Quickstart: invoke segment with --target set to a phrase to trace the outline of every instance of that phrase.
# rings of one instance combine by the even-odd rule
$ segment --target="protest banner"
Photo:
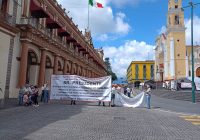
[[[88,78],[76,75],[52,75],[51,78],[51,92],[50,99],[65,100],[70,100],[89,101],[106,101],[110,102],[111,100],[111,78],[112,77],[108,76],[97,78]]]

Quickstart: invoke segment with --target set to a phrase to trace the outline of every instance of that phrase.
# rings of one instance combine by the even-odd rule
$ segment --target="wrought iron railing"
[[[57,36],[56,36],[52,33],[50,29],[46,28],[38,22],[38,20],[34,18],[21,18],[21,20],[19,24],[22,25],[29,25],[41,32],[48,37],[54,41],[60,44],[62,44],[66,46],[67,46],[64,42],[61,37]]]

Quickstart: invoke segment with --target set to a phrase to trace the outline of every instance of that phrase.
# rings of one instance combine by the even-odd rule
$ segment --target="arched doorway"
[[[29,50],[28,53],[27,69],[26,78],[26,83],[28,83],[32,85],[36,85],[37,84],[38,76],[38,58],[36,54],[33,50]]]
[[[196,70],[196,77],[200,77],[200,68],[199,66]]]

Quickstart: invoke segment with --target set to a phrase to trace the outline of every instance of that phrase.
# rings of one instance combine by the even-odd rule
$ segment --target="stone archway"
[[[27,66],[26,81],[26,83],[28,83],[32,85],[36,85],[37,84],[38,76],[37,77],[38,73],[38,58],[37,54],[32,50],[30,50],[28,51]]]
[[[200,77],[200,68],[199,66],[196,70],[196,77]]]

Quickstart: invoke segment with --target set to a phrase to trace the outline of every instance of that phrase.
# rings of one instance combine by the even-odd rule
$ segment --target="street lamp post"
[[[192,62],[192,102],[195,103],[195,92],[194,77],[194,51],[193,47],[194,49],[193,44],[193,10],[194,6],[192,2],[189,3],[189,4],[191,7],[191,48]]]
[[[195,103],[195,91],[194,76],[194,56],[193,41],[193,10],[194,6],[200,4],[200,3],[196,3],[194,4],[193,2],[189,2],[189,5],[185,7],[181,8],[184,9],[190,7],[191,7],[191,50],[192,64],[192,102]]]

